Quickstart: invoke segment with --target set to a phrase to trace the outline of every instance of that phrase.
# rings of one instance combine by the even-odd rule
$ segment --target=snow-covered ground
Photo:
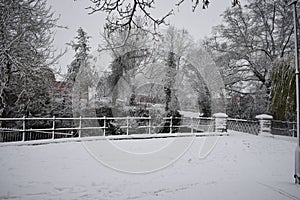
[[[264,199],[276,200],[293,199],[300,199],[300,186],[294,184],[294,152],[296,143],[293,139],[281,137],[269,138],[234,132],[230,132],[230,136],[222,136],[208,156],[204,158],[199,158],[199,151],[205,140],[205,137],[197,137],[184,155],[171,165],[160,170],[150,173],[133,174],[116,171],[102,164],[91,156],[86,149],[86,144],[100,144],[104,140],[95,141],[59,143],[40,145],[18,146],[0,146],[0,199],[92,199],[109,200],[114,199],[118,200],[145,199],[161,199],[165,200],[200,199],[239,199],[243,200]],[[151,151],[173,142],[174,138],[158,138],[156,139],[132,140],[121,140],[113,141],[114,145],[126,151],[139,151],[143,153]],[[177,145],[186,142],[186,138],[177,138]],[[119,162],[124,162],[116,157]]]

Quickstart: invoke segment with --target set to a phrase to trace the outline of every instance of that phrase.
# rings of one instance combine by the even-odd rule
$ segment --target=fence
[[[105,117],[85,118],[81,117],[75,118],[58,118],[54,117],[50,118],[24,118],[0,118],[1,125],[0,132],[0,142],[28,141],[33,140],[50,139],[67,138],[97,136],[120,135],[146,134],[169,133],[185,133],[208,132],[213,132],[215,128],[214,118],[193,117],[183,117],[179,118],[173,117],[166,117],[159,120],[148,117]],[[257,135],[260,128],[259,121],[252,121],[239,119],[227,118],[227,129]],[[283,135],[296,137],[296,123],[284,121],[272,120],[271,133],[275,135]],[[161,120],[161,124],[157,122]]]
[[[258,135],[260,127],[259,122],[259,121],[248,120],[238,119],[228,118],[227,123],[227,129],[237,131]],[[271,123],[271,134],[275,135],[279,135],[297,137],[297,123],[295,122],[272,120]]]
[[[168,117],[162,118],[162,123],[156,125],[151,117],[105,117],[85,118],[81,117],[75,118],[58,118],[54,117],[50,118],[28,118],[24,117],[22,118],[0,118],[2,128],[0,128],[0,142],[6,142],[25,141],[47,139],[69,138],[74,137],[102,136],[113,135],[151,134],[162,133],[183,133],[206,132],[214,130],[214,122],[213,118],[193,117],[183,117],[179,118],[173,117]]]
[[[272,134],[277,135],[281,135],[297,137],[297,124],[296,122],[284,121],[276,120],[272,120],[271,130]]]
[[[228,118],[227,123],[227,129],[236,131],[248,133],[256,135],[259,133],[259,123],[258,121],[254,121],[239,119]]]

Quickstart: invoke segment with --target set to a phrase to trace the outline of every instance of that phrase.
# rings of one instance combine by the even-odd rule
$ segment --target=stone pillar
[[[274,137],[271,133],[271,124],[273,117],[270,115],[264,114],[260,114],[262,115],[257,115],[255,118],[259,120],[259,135],[269,137]]]
[[[224,113],[216,113],[212,116],[215,118],[215,132],[227,132],[227,121],[228,115]]]

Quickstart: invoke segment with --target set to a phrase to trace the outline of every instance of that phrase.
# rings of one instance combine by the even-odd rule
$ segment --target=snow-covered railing
[[[178,133],[211,132],[214,130],[214,118],[192,117],[183,117],[179,118],[173,117],[166,117],[162,118],[162,123],[158,124],[150,117],[88,117],[66,118],[58,118],[54,117],[50,118],[28,118],[24,117],[22,118],[0,118],[1,127],[0,130],[0,142],[27,141],[31,140],[50,139],[73,137],[103,136],[114,135],[148,134],[167,133]]]
[[[259,122],[258,120],[250,120],[240,119],[228,118],[227,121],[227,129],[236,131],[248,133],[258,135],[260,127]],[[296,132],[297,125],[296,122],[285,121],[275,120],[271,120],[271,134],[274,135],[283,135],[288,136],[297,137]]]
[[[271,130],[272,134],[277,135],[283,135],[297,137],[297,124],[296,122],[284,121],[276,120],[272,120]]]
[[[259,132],[259,122],[257,121],[248,120],[240,119],[228,118],[227,121],[227,128],[228,130],[232,130],[242,132],[253,134],[257,135]]]
[[[48,118],[0,118],[0,142],[28,141],[35,140],[48,139],[52,140],[62,138],[77,138],[93,136],[126,135],[145,134],[174,133],[186,133],[207,132],[211,132],[215,131],[215,118],[193,117],[183,117],[179,118],[173,117],[165,117],[160,119],[160,120],[149,117],[88,117],[66,118],[58,118],[54,117]],[[239,119],[227,118],[227,130],[233,130],[257,135],[259,133],[260,127],[259,121]],[[296,123],[284,121],[272,120],[271,127],[271,133],[275,135],[283,135],[296,137]]]

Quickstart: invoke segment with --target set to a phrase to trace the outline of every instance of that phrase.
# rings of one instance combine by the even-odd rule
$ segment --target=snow
[[[185,117],[191,117],[196,118],[200,117],[200,113],[198,112],[184,111],[180,110],[179,112],[181,112],[179,113]]]
[[[296,145],[296,139],[281,137],[269,138],[235,132],[230,132],[229,136],[194,137],[191,145],[186,152],[173,163],[152,173],[142,173],[138,174],[126,173],[114,170],[106,166],[90,155],[86,149],[89,144],[94,146],[103,144],[104,140],[96,140],[80,142],[76,141],[38,145],[10,146],[0,146],[0,199],[110,199],[162,199],[167,200],[196,199],[241,199],[245,200],[260,199],[280,200],[285,199],[300,199],[300,186],[294,184],[294,152]],[[127,152],[144,154],[163,148],[173,142],[176,138],[153,138],[155,139],[115,140],[110,142]],[[201,156],[201,150],[208,140],[213,141],[218,138],[217,142],[212,151],[208,151],[205,156]],[[176,144],[185,143],[189,137],[179,137]],[[117,160],[117,162],[127,162],[117,157],[111,156],[111,160]],[[156,161],[167,157],[156,157]],[[144,163],[132,163],[139,165]]]
[[[265,114],[261,114],[259,115],[258,115],[254,118],[258,119],[262,119],[271,120],[273,119],[273,116]]]
[[[227,114],[223,113],[216,113],[212,115],[215,117],[222,118],[226,118],[229,116]]]

